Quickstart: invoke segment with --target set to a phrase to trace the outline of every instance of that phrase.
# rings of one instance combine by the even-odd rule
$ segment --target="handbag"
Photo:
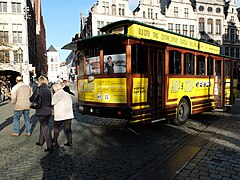
[[[42,104],[42,100],[39,94],[39,86],[29,99],[31,103],[30,108],[35,109],[39,109],[40,108]]]

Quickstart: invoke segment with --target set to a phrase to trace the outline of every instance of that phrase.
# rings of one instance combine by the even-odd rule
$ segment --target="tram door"
[[[150,60],[150,76],[151,76],[149,84],[150,92],[150,98],[152,105],[152,116],[156,118],[160,118],[164,116],[163,109],[164,85],[163,71],[164,63],[164,51],[152,48],[151,47],[149,56]]]
[[[215,75],[216,73],[215,79],[214,94],[215,100],[215,104],[217,108],[219,108],[223,107],[223,93],[222,89],[223,83],[222,74],[223,76],[222,71],[223,73],[222,68],[222,61],[220,60],[216,60],[215,67]]]

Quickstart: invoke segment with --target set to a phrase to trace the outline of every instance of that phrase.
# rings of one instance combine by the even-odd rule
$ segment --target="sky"
[[[93,4],[97,3],[97,0],[68,0],[70,1],[64,0],[41,0],[42,9],[42,13],[44,20],[46,31],[46,39],[47,43],[46,48],[48,49],[52,44],[60,54],[60,60],[64,62],[71,51],[70,50],[66,50],[60,49],[65,45],[71,42],[72,38],[76,33],[80,32],[80,12],[86,17]],[[130,9],[133,10],[137,7],[139,0],[129,0]],[[240,7],[240,0],[237,0],[237,6]]]

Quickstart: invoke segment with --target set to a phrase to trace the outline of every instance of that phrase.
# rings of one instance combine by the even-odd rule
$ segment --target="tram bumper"
[[[78,104],[78,109],[80,113],[85,114],[97,116],[107,117],[116,118],[125,119],[129,119],[131,118],[132,110],[130,108],[126,107],[117,107],[119,106],[112,107],[98,106],[94,106],[88,105]]]

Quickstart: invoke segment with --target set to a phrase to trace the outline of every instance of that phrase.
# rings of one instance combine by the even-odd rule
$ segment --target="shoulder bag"
[[[39,94],[39,86],[29,99],[31,103],[30,108],[35,109],[39,109],[40,108],[42,104],[42,100]]]

